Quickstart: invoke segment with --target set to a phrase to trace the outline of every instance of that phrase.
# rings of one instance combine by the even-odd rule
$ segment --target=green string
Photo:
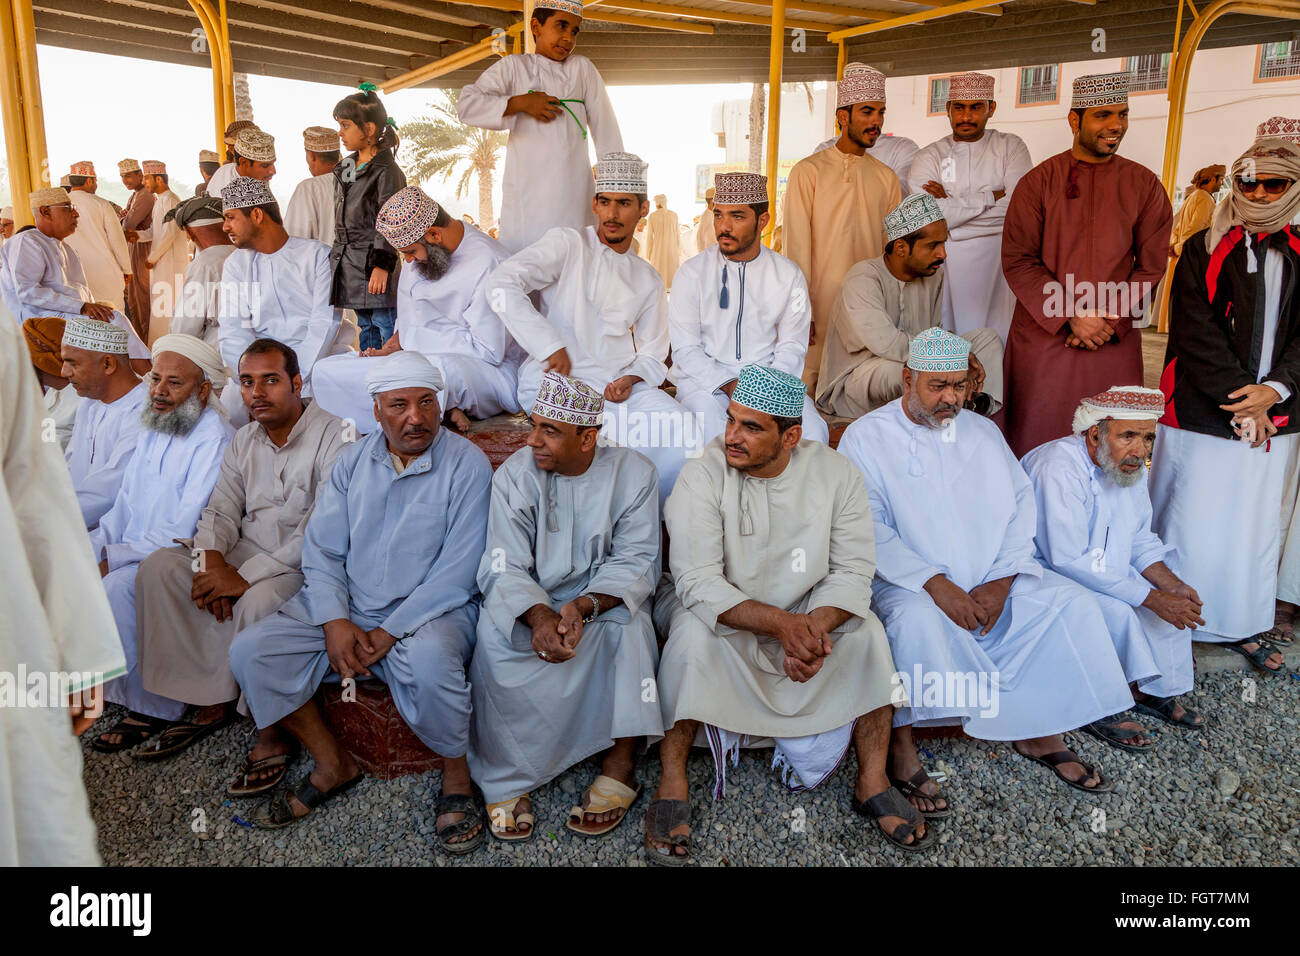
[[[579,103],[583,104],[585,109],[585,100],[580,98],[572,98],[564,99],[562,98],[557,100],[578,126],[582,134],[583,140],[587,139],[588,135],[587,130],[570,107],[565,104],[570,103]],[[535,93],[541,91],[533,90],[529,90],[528,93]]]

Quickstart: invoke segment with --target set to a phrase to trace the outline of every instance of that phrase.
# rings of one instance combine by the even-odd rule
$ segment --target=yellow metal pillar
[[[535,39],[531,30],[531,20],[533,16],[534,8],[534,0],[523,0],[523,33],[524,53],[536,53],[536,48]]]
[[[28,203],[28,193],[50,184],[31,0],[0,0],[0,94],[0,113],[4,124],[12,203],[16,228],[33,223]]]
[[[228,38],[228,27],[223,28],[224,18],[212,6],[209,0],[187,0],[200,22],[210,60],[213,84],[215,140],[219,156],[225,156],[224,132],[226,127],[234,118],[233,67]]]
[[[846,49],[845,42],[842,40],[837,43],[837,54],[836,77],[837,82],[842,79],[846,65]]]
[[[769,208],[771,215],[763,239],[769,246],[775,225],[779,161],[781,85],[783,62],[786,0],[773,0],[772,9],[769,61],[769,84],[767,116],[766,173],[768,181]]]
[[[1198,10],[1192,3],[1187,3],[1192,19],[1180,41],[1176,33],[1175,41],[1177,45],[1172,57],[1168,88],[1169,107],[1161,181],[1172,199],[1175,194],[1188,85],[1194,55],[1207,30],[1222,15],[1231,14],[1300,19],[1300,0],[1214,0]],[[1181,0],[1176,29],[1183,24]]]

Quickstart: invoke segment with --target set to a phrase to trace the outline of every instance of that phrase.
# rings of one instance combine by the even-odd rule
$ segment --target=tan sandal
[[[575,806],[570,810],[566,825],[568,829],[588,837],[601,837],[610,833],[626,819],[630,808],[640,796],[642,788],[638,785],[635,790],[608,776],[598,775],[586,792],[587,806]],[[618,809],[625,811],[618,818],[595,825],[598,829],[590,829],[583,826],[584,815],[609,812]]]
[[[515,815],[515,809],[520,801],[527,798],[529,794],[522,795],[497,803],[487,803],[486,809],[492,835],[498,839],[508,842],[519,842],[531,839],[536,831],[534,815],[529,811]],[[521,833],[518,828],[522,825],[528,825],[528,830]],[[512,828],[515,832],[509,832]]]

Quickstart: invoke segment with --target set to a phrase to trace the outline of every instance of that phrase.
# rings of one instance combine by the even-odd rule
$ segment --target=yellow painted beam
[[[211,6],[204,0],[187,0],[199,20],[209,55],[212,74],[213,90],[213,105],[216,151],[221,158],[225,156],[224,132],[228,122],[225,118],[228,111],[233,115],[233,101],[227,109],[223,62],[223,46],[220,42],[220,27],[213,18]]]
[[[854,37],[917,23],[925,22],[974,11],[992,5],[986,0],[962,0],[960,2],[912,13],[886,20],[848,28],[829,33],[827,39],[834,42]]]
[[[534,0],[523,0],[523,18],[524,28],[521,33],[524,39],[524,53],[536,53],[536,42],[531,30],[530,23],[533,16],[535,5]]]
[[[0,116],[3,120],[15,229],[33,224],[34,219],[28,205],[28,194],[33,190],[23,111],[18,53],[18,38],[16,33],[13,8],[9,0],[0,0],[0,68]]]
[[[15,61],[18,67],[19,83],[22,99],[22,117],[25,133],[25,148],[29,181],[37,188],[50,185],[52,179],[48,164],[33,15],[31,0],[12,0],[13,24],[15,43]]]
[[[381,84],[381,90],[386,95],[441,76],[497,54],[496,44],[498,40],[497,36],[489,36],[479,42],[449,55],[388,80]],[[506,29],[506,37],[518,38],[524,31],[524,24],[521,20]]]
[[[837,44],[836,82],[842,79],[847,62],[847,53],[845,43],[841,40]]]
[[[713,34],[712,25],[650,18],[606,12],[603,4],[600,9],[587,12],[592,5],[587,3],[584,7],[584,19],[603,21],[680,32],[703,34]],[[518,0],[457,0],[460,5],[516,12],[520,9]],[[767,20],[763,18],[762,23],[766,24]],[[607,5],[614,5],[607,0]]]
[[[820,3],[815,0],[800,0],[796,2],[791,1],[786,4],[788,10],[792,10],[876,21],[889,19],[900,15],[897,10],[858,8],[837,4]],[[775,0],[730,0],[736,3],[770,8]],[[939,7],[958,0],[946,0],[942,3],[935,0],[927,0],[923,3],[916,0],[916,6]],[[1000,6],[991,6],[977,11],[993,16],[1000,16],[1002,11]],[[792,21],[786,20],[787,26],[791,25]]]
[[[779,164],[781,86],[785,40],[785,0],[773,0],[770,32],[769,75],[767,118],[767,134],[765,171],[767,176],[770,218],[764,233],[764,240],[770,247],[776,220],[776,206]]]
[[[647,0],[608,0],[602,10],[610,7],[648,13],[718,22],[768,26],[772,20],[767,16],[660,3]],[[785,19],[785,27],[791,29],[803,29],[807,31],[825,33],[834,29],[834,25],[816,21]],[[855,16],[854,12],[846,10],[844,15]],[[592,18],[599,18],[600,14],[593,14]]]

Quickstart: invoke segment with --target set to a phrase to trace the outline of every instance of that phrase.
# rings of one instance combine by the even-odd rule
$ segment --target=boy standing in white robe
[[[312,175],[297,185],[286,208],[284,219],[285,228],[290,235],[316,240],[332,247],[336,225],[335,196],[336,181],[333,172],[341,158],[339,130],[326,127],[312,126],[303,131],[306,164]]]
[[[1157,420],[1164,412],[1164,399],[1160,390],[1135,387],[1116,388],[1084,400],[1075,413],[1073,435],[1040,445],[1021,460],[1034,486],[1038,513],[1037,560],[1091,591],[1103,610],[1119,658],[1137,699],[1136,710],[1179,726],[1195,728],[1204,724],[1197,714],[1186,710],[1174,698],[1193,689],[1194,672],[1190,631],[1203,624],[1200,596],[1165,564],[1177,556],[1151,530],[1152,511],[1147,487],[1145,463],[1153,447]]]
[[[127,749],[160,732],[183,713],[185,704],[145,691],[137,658],[136,578],[141,561],[160,548],[170,547],[176,538],[191,538],[219,474],[221,459],[234,432],[219,411],[214,387],[227,378],[219,356],[210,346],[190,336],[168,334],[155,341],[145,428],[125,473],[116,500],[90,536],[91,549],[99,565],[128,665],[128,674],[106,685],[106,700],[126,705],[130,713],[92,743],[95,749],[108,753]]]
[[[573,53],[582,19],[582,0],[537,0],[529,27],[536,40],[536,52],[501,57],[461,92],[456,109],[462,122],[485,129],[509,131],[500,220],[499,239],[511,254],[517,253],[554,227],[582,228],[592,223],[591,200],[593,189],[588,144],[593,141],[598,156],[624,149],[618,122],[598,71],[588,58]]]
[[[743,367],[729,407],[727,433],[709,444],[702,457],[687,463],[666,508],[673,588],[660,588],[654,616],[667,637],[657,678],[666,736],[659,747],[664,772],[646,817],[646,851],[649,862],[680,866],[690,855],[687,753],[697,738],[709,744],[715,761],[714,799],[725,797],[726,763],[738,761],[740,747],[775,742],[774,766],[792,790],[814,789],[835,771],[852,742],[857,751],[858,770],[853,797],[854,812],[873,819],[892,844],[912,852],[935,842],[921,817],[884,778],[895,667],[880,622],[869,608],[874,556],[870,510],[862,480],[848,461],[825,445],[800,440],[804,384],[795,374],[754,365]]]
[[[513,454],[495,473],[486,550],[479,566],[478,583],[484,596],[470,678],[473,700],[469,758],[472,776],[483,792],[493,835],[505,840],[530,839],[535,830],[529,793],[593,754],[604,752],[600,774],[569,814],[568,828],[585,836],[603,836],[619,824],[640,792],[635,773],[635,748],[641,737],[661,738],[663,729],[658,701],[643,692],[658,667],[658,651],[650,609],[659,574],[660,525],[656,471],[647,459],[628,449],[597,445],[605,400],[581,381],[547,372],[532,412],[533,428],[526,447]]]
[[[508,256],[503,246],[473,225],[452,217],[417,186],[407,186],[392,195],[381,208],[375,228],[410,266],[399,271],[395,333],[380,348],[329,356],[317,362],[312,376],[316,399],[329,411],[354,424],[359,432],[367,433],[376,427],[372,412],[373,403],[366,392],[365,377],[375,358],[410,349],[423,355],[441,372],[444,385],[437,398],[449,422],[461,432],[468,431],[471,420],[519,410],[516,371],[520,354],[498,316],[488,307],[484,287],[487,277]]]
[[[179,204],[180,199],[169,187],[165,164],[155,160],[146,160],[141,163],[145,186],[155,197],[152,212],[151,226],[152,242],[147,262],[151,277],[151,307],[150,338],[154,339],[169,331],[170,318],[174,312],[176,299],[183,286],[185,273],[189,263],[189,245],[186,237],[173,220],[167,221],[165,215]]]
[[[678,400],[698,418],[704,445],[725,431],[727,410],[740,368],[751,363],[802,374],[811,322],[811,307],[806,280],[797,264],[761,245],[760,237],[770,219],[766,176],[755,173],[718,173],[706,218],[714,243],[682,264],[675,277],[676,290],[669,299],[670,338]],[[803,418],[803,437],[826,444],[830,432],[810,398],[805,398]]]
[[[1033,166],[1026,143],[1016,135],[985,128],[995,111],[993,75],[964,72],[951,77],[945,110],[953,133],[919,150],[913,158],[907,180],[912,193],[923,191],[935,197],[949,228],[943,307],[943,328],[961,335],[987,327],[994,329],[1005,344],[1016,300],[1001,272],[1001,239],[1005,217],[1015,185]]]
[[[600,227],[553,228],[532,245],[507,259],[489,276],[486,287],[488,304],[501,318],[509,332],[529,357],[519,369],[518,407],[532,408],[545,370],[581,379],[607,401],[602,438],[643,452],[658,468],[661,498],[665,500],[687,456],[698,449],[698,436],[692,415],[659,387],[666,378],[669,336],[664,286],[653,267],[629,250],[637,221],[646,214],[646,164],[630,153],[604,155],[597,167],[596,195],[592,205],[600,221]],[[530,295],[540,291],[542,310],[535,309]]]
[[[113,205],[95,194],[97,179],[92,162],[82,161],[72,165],[69,178],[71,185],[68,197],[78,213],[78,229],[65,241],[77,254],[90,289],[96,300],[111,303],[119,312],[124,309],[126,283],[130,281],[132,269],[129,248],[121,222]]]
[[[143,429],[139,415],[148,398],[149,386],[131,370],[127,357],[127,331],[95,319],[71,318],[66,320],[61,346],[62,370],[81,399],[66,456],[85,526],[93,530],[115,502],[125,473]]]
[[[1112,783],[1066,747],[1061,734],[1132,707],[1133,699],[1098,604],[1086,590],[1034,561],[1035,506],[1032,485],[994,424],[979,414],[959,414],[968,389],[970,342],[937,328],[914,338],[904,376],[904,396],[850,424],[839,447],[865,476],[875,525],[878,560],[872,605],[882,618],[910,704],[895,713],[890,776],[922,812],[944,815],[951,809],[918,761],[910,726],[961,724],[976,739],[1016,741],[1016,752],[1050,767],[1063,782],[1084,792],[1108,792]],[[927,675],[940,675],[937,693]]]

